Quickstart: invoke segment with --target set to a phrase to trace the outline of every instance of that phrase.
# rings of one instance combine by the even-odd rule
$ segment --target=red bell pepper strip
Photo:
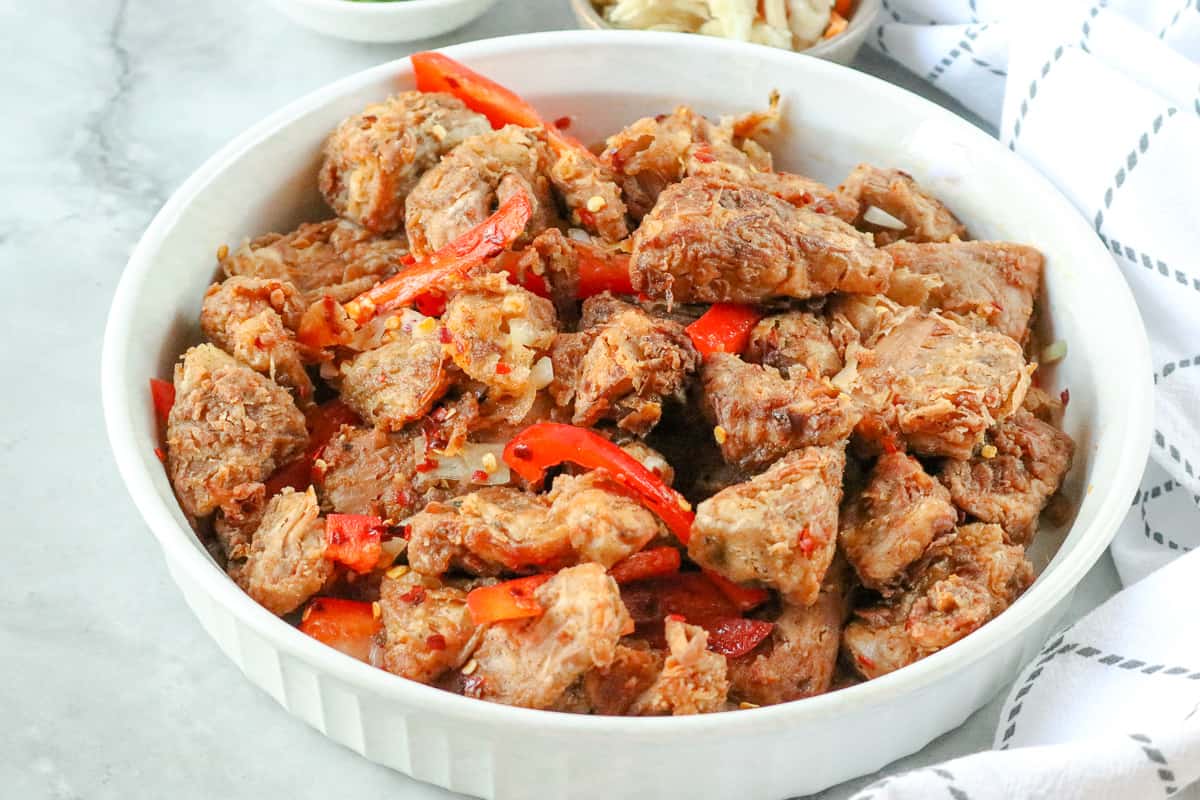
[[[175,400],[175,388],[171,382],[152,378],[149,382],[153,404],[157,418],[161,423],[165,424]]]
[[[469,108],[487,117],[493,128],[499,129],[508,124],[529,128],[540,128],[544,130],[547,141],[558,155],[570,150],[578,150],[594,162],[598,158],[575,138],[564,133],[555,125],[547,124],[531,104],[509,89],[470,69],[458,61],[436,52],[421,52],[410,55],[418,90],[425,92],[446,92],[458,97]]]
[[[503,203],[492,216],[425,258],[366,291],[343,306],[327,295],[306,310],[297,332],[298,341],[309,348],[318,349],[345,344],[356,326],[370,321],[378,313],[425,301],[427,311],[436,308],[438,296],[472,268],[504,252],[524,231],[532,215],[531,201],[523,194],[515,194]]]
[[[759,620],[740,618],[727,618],[705,626],[709,634],[707,645],[708,649],[731,658],[743,656],[749,653],[771,634],[774,627],[773,623]]]
[[[681,566],[681,555],[675,547],[664,546],[635,553],[616,563],[609,570],[610,576],[619,584],[625,584],[635,581],[677,573]]]
[[[764,317],[763,313],[754,306],[735,304],[718,303],[713,305],[699,318],[687,327],[686,331],[697,351],[704,357],[716,352],[740,354],[747,346],[752,328]]]
[[[704,570],[705,576],[736,606],[738,610],[744,612],[752,609],[769,600],[769,592],[763,589],[743,586],[730,580],[711,570]]]
[[[375,616],[372,603],[353,601],[329,597],[315,597],[308,605],[303,613],[299,629],[304,633],[350,656],[369,663],[374,636],[380,629],[381,623]]]
[[[626,254],[607,251],[585,243],[572,240],[572,245],[578,257],[578,298],[583,299],[607,291],[617,294],[634,294],[629,271],[630,259]]]
[[[277,469],[265,482],[267,498],[277,495],[283,488],[290,487],[298,491],[304,491],[313,483],[312,464],[319,457],[328,443],[338,432],[343,424],[355,425],[360,422],[359,416],[339,399],[334,399],[305,412],[309,436],[309,443],[304,455]]]
[[[375,516],[352,514],[330,514],[325,520],[325,558],[338,562],[361,574],[370,572],[377,566],[382,552],[381,543],[386,527],[382,519]]]
[[[534,594],[537,588],[554,576],[549,573],[520,578],[489,586],[476,588],[467,594],[467,607],[475,625],[482,625],[500,621],[535,617],[543,614],[543,609]]]
[[[409,268],[371,288],[346,304],[345,309],[350,318],[359,325],[366,323],[378,313],[409,305],[417,298],[432,290],[445,289],[447,282],[481,263],[502,253],[523,233],[532,215],[531,201],[523,192],[506,199],[493,215]]]
[[[689,504],[683,496],[665,484],[662,479],[616,445],[590,430],[560,423],[540,422],[528,427],[511,439],[504,449],[503,458],[510,468],[527,481],[535,483],[543,479],[548,468],[568,461],[589,469],[604,469],[612,480],[636,494],[642,503],[657,514],[682,543],[687,543],[694,515]]]

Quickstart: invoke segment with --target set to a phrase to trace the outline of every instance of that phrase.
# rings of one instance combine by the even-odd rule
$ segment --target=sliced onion
[[[905,223],[895,217],[882,209],[872,205],[867,208],[863,215],[863,220],[871,224],[881,227],[896,230],[903,230],[907,227]]]
[[[464,482],[468,481],[480,485],[505,485],[511,481],[511,473],[503,458],[504,443],[475,443],[467,442],[455,455],[447,456],[431,454],[437,462],[437,466],[427,474],[435,479]],[[490,473],[484,463],[486,454],[491,454],[495,461],[495,471]],[[480,473],[487,474],[487,479],[483,481],[476,480]]]

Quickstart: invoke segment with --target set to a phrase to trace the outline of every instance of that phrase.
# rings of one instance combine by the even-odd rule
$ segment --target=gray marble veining
[[[156,210],[191,171],[228,139],[281,105],[331,80],[418,49],[416,45],[360,45],[323,38],[291,24],[263,2],[224,0],[164,3],[147,0],[0,0],[2,136],[6,154],[0,164],[1,361],[7,385],[0,395],[0,481],[6,500],[0,533],[0,798],[209,798],[450,796],[365,761],[297,722],[245,681],[199,628],[168,577],[162,560],[115,473],[103,431],[98,388],[99,351],[107,307],[128,253]],[[473,25],[418,48],[517,32],[574,27],[565,0],[504,0]],[[892,770],[958,755],[988,746],[999,706],[995,702],[961,728]],[[1075,615],[1113,592],[1116,577],[1107,561],[1095,569],[1076,597]],[[858,66],[920,91],[920,81],[865,53]],[[852,786],[827,791],[827,799],[848,797]]]

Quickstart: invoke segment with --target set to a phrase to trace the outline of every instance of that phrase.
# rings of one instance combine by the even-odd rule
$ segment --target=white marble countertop
[[[16,798],[208,798],[450,796],[367,762],[306,727],[245,681],[197,625],[166,573],[162,559],[115,473],[103,429],[98,386],[100,339],[110,299],[129,251],[156,210],[193,169],[228,139],[281,105],[336,78],[417,50],[475,38],[575,26],[564,0],[503,0],[469,28],[418,45],[358,45],[319,37],[288,22],[262,1],[222,0],[164,3],[147,0],[46,0],[0,3],[0,35],[7,68],[0,76],[5,111],[0,126],[9,154],[0,165],[0,259],[6,279],[0,305],[7,341],[0,358],[13,383],[0,397],[0,482],[7,490],[0,606],[0,796]],[[917,755],[888,769],[895,771],[988,747],[999,710],[998,700]],[[1106,556],[1077,592],[1072,618],[1099,603],[1117,588],[1116,574]],[[857,66],[920,91],[921,82],[867,52]],[[864,780],[822,794],[826,798],[847,798]]]

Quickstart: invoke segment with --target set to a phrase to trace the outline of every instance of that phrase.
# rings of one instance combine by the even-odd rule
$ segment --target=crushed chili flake
[[[1059,396],[1064,408],[1068,405],[1070,400],[1070,396],[1069,389],[1063,389]]]
[[[472,476],[472,480],[477,483],[487,483],[489,476],[487,472],[481,469],[473,471]]]
[[[398,598],[404,602],[415,605],[421,604],[425,598],[425,590],[423,586],[418,585],[413,587]]]
[[[798,548],[803,555],[807,558],[812,556],[818,546],[817,540],[812,537],[810,530],[806,525],[802,530],[798,538]]]
[[[155,447],[154,452],[158,459],[165,464],[167,460],[167,456],[164,450],[160,447]]]
[[[693,155],[696,160],[702,163],[711,163],[715,161],[715,157],[710,148],[706,145],[702,145],[694,150]]]
[[[858,654],[860,655],[856,655],[856,661],[862,666],[867,669],[875,669],[876,665],[874,661],[864,655]]]
[[[560,130],[565,130],[569,128],[571,124],[571,118],[568,116],[562,116],[553,121],[554,126]]]
[[[513,449],[513,455],[522,460],[531,460],[532,456],[532,452],[530,448],[527,444],[519,443]]]
[[[686,618],[680,614],[674,613],[668,615],[665,619],[668,621],[682,622],[686,622]]]
[[[401,530],[401,537],[406,541],[411,538],[411,525],[404,525]]]
[[[495,369],[496,374],[503,375],[511,373],[512,370],[510,366],[502,362],[497,362]]]
[[[426,645],[428,649],[439,651],[446,649],[446,642],[445,637],[439,634],[432,634],[426,638]]]
[[[808,205],[813,203],[814,197],[808,192],[803,192],[800,197],[801,204]]]
[[[439,341],[444,344],[450,344],[453,340],[453,336],[447,328],[443,326],[439,330]]]
[[[435,459],[431,457],[427,457],[425,461],[417,465],[416,468],[418,472],[429,472],[437,468],[439,462]]]
[[[579,208],[577,212],[581,224],[589,228],[595,228],[596,222],[594,214],[585,208]]]

